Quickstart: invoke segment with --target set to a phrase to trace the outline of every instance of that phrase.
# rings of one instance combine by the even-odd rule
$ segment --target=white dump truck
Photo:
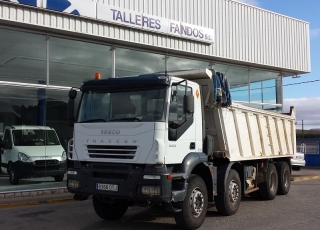
[[[106,220],[112,220],[122,217],[130,206],[139,205],[151,206],[160,205],[172,212],[177,224],[184,229],[197,229],[204,223],[209,202],[214,202],[218,212],[224,215],[233,215],[238,211],[242,195],[248,195],[271,201],[277,194],[284,195],[289,192],[291,171],[290,158],[296,150],[295,131],[295,116],[293,106],[288,114],[283,114],[257,109],[234,103],[223,106],[217,101],[216,92],[222,92],[215,83],[216,73],[210,69],[158,73],[128,77],[90,80],[83,83],[80,88],[82,94],[76,116],[74,114],[74,100],[77,95],[77,89],[69,90],[68,115],[70,122],[74,127],[74,134],[68,145],[68,158],[74,162],[74,167],[68,170],[67,187],[70,192],[75,194],[74,199],[85,200],[92,194],[94,209],[97,215]]]

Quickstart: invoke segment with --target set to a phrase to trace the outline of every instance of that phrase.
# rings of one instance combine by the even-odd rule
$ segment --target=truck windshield
[[[30,129],[28,130],[14,130],[12,131],[14,144],[16,146],[42,146],[47,145],[45,146],[52,145],[60,145],[60,143],[54,130],[36,130]]]
[[[134,88],[131,92],[129,88],[127,91],[121,90],[96,90],[84,92],[80,106],[77,122],[87,123],[88,122],[125,122],[138,121],[148,122],[161,121],[163,118],[164,105],[166,94],[166,88]]]

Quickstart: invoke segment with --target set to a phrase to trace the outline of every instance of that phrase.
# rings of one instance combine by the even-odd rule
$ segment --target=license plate
[[[113,191],[117,192],[118,190],[118,185],[110,184],[104,184],[96,183],[96,189],[99,190]]]

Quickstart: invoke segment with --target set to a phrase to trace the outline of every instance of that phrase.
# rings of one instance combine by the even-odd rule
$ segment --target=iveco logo
[[[106,134],[115,135],[120,134],[120,130],[112,129],[102,129],[101,132],[101,134]]]

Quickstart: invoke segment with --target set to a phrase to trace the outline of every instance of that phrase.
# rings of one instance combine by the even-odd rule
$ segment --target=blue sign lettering
[[[117,12],[116,22],[119,18],[121,22],[122,20],[123,22],[122,16],[120,11]]]
[[[137,23],[135,24],[141,26],[141,15],[136,15],[135,21]]]

